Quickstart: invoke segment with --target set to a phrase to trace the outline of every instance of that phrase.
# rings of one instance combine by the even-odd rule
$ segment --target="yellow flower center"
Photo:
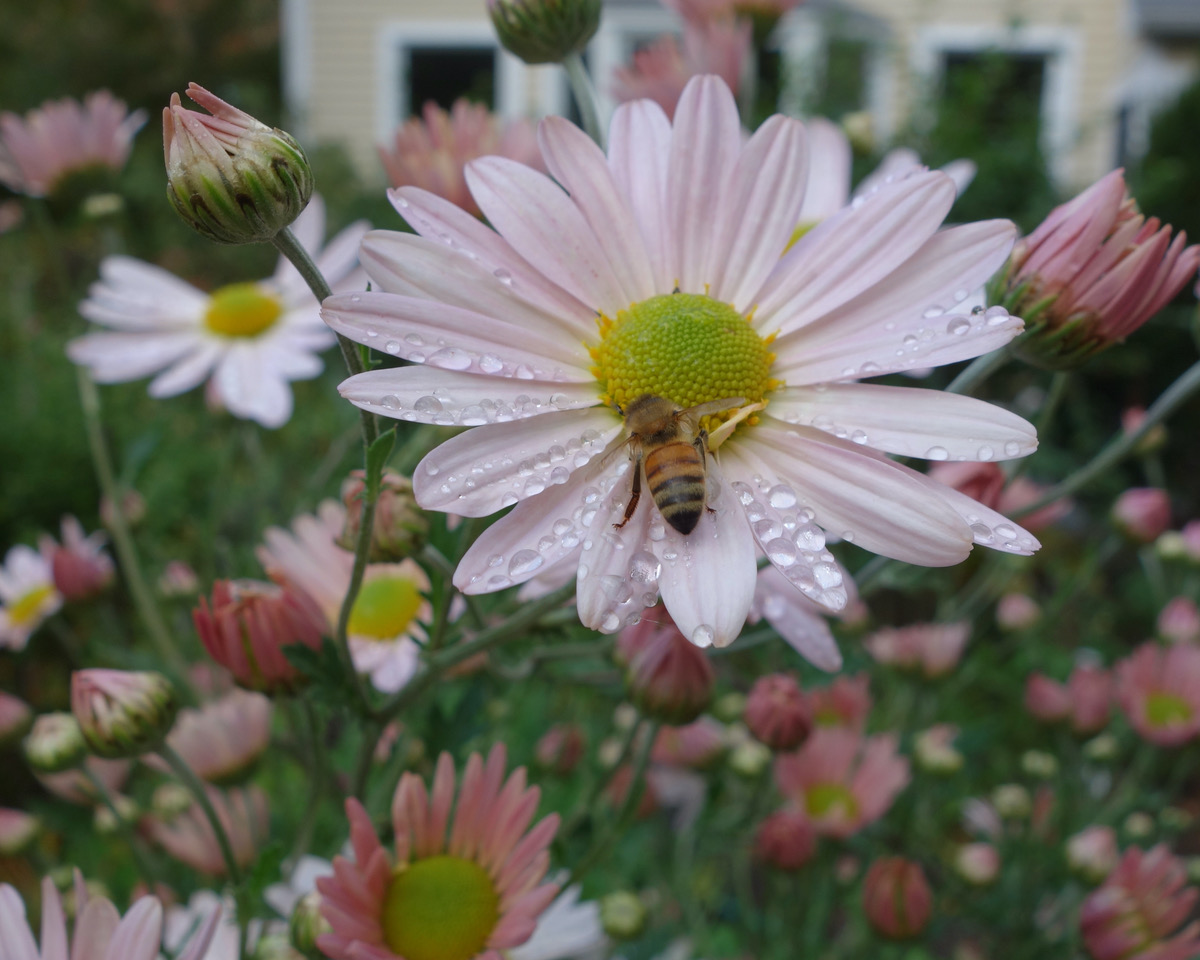
[[[600,342],[588,348],[594,363],[592,370],[602,388],[604,402],[621,409],[646,393],[667,399],[682,409],[724,399],[741,397],[746,405],[763,402],[767,394],[779,384],[768,375],[775,357],[768,347],[773,337],[761,338],[746,318],[730,305],[701,294],[676,293],[656,296],[618,312],[615,320],[603,315],[600,319]],[[716,423],[734,415],[730,410],[716,419]]]
[[[832,783],[828,784],[819,784],[806,791],[805,804],[810,815],[816,818],[836,817],[854,820],[858,812],[858,802],[850,789],[841,784]]]
[[[6,608],[10,622],[16,625],[25,625],[36,619],[43,605],[53,592],[54,588],[49,585],[44,585],[35,588],[20,597],[12,604]]]
[[[423,599],[416,585],[408,579],[393,576],[377,578],[364,582],[351,612],[348,627],[348,634],[382,640],[390,640],[407,632],[422,603]]]
[[[434,856],[404,867],[392,878],[385,895],[382,922],[384,940],[391,951],[406,960],[470,960],[482,951],[496,926],[499,916],[499,899],[488,872],[475,862],[449,856]]]
[[[1147,696],[1146,707],[1146,717],[1151,725],[1157,727],[1166,727],[1186,723],[1193,718],[1193,709],[1184,699],[1176,695],[1164,692],[1157,692]]]
[[[283,305],[276,297],[264,292],[259,285],[252,283],[239,283],[222,287],[212,294],[204,319],[205,326],[212,332],[223,336],[248,338],[258,336],[273,326],[283,313]]]

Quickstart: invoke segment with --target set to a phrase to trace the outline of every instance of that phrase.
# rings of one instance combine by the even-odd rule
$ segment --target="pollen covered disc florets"
[[[683,409],[726,398],[741,397],[747,404],[761,402],[777,384],[769,377],[774,355],[769,349],[771,337],[763,339],[735,307],[702,294],[675,293],[651,297],[617,313],[616,319],[600,318],[600,343],[589,348],[594,364],[593,369],[607,402],[620,409],[645,393],[665,397]]]
[[[225,286],[214,292],[204,318],[204,325],[212,332],[223,336],[250,338],[257,336],[274,326],[283,312],[283,305],[277,298],[264,291],[257,283],[238,283]]]

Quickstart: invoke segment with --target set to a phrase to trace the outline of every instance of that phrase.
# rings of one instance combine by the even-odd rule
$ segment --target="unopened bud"
[[[1127,816],[1123,824],[1123,830],[1127,836],[1133,839],[1144,839],[1152,836],[1155,832],[1156,827],[1154,819],[1150,814],[1140,811],[1135,811]]]
[[[157,787],[154,791],[151,798],[151,808],[155,815],[164,820],[169,821],[191,809],[194,800],[190,792],[180,784],[173,782],[166,782]]]
[[[919,864],[899,857],[888,857],[877,860],[869,869],[864,880],[863,893],[863,907],[868,920],[876,931],[889,939],[907,939],[917,936],[928,924],[932,911],[932,895],[929,885]]]
[[[772,759],[772,754],[770,749],[762,743],[748,739],[736,744],[731,750],[727,761],[731,770],[736,774],[746,779],[751,780],[757,779],[770,764]]]
[[[132,798],[122,795],[115,795],[112,800],[116,813],[106,805],[98,806],[94,812],[94,827],[97,833],[103,835],[111,835],[126,827],[136,823],[140,813],[138,805]]]
[[[625,669],[625,678],[631,699],[645,716],[673,725],[683,725],[695,720],[710,704],[715,683],[715,673],[704,651],[690,642],[669,620],[659,623],[647,616],[637,624],[623,631],[617,641],[616,658]]]
[[[815,853],[817,840],[816,830],[809,818],[802,811],[786,808],[770,815],[759,826],[755,841],[755,851],[758,857],[775,868],[787,871],[797,870],[810,860]]]
[[[164,109],[164,147],[168,181],[168,196],[179,215],[203,236],[216,242],[233,244],[269,241],[298,217],[311,197],[315,183],[306,157],[298,142],[283,130],[270,128],[192,82],[186,91],[189,98],[211,112],[212,116],[183,108],[178,94],[172,94],[170,106]]]
[[[32,719],[32,712],[29,706],[22,700],[6,693],[0,692],[0,745],[11,743],[21,738],[29,729]]]
[[[305,956],[293,947],[286,936],[280,933],[269,933],[259,938],[252,955],[252,960],[305,960]],[[325,954],[317,954],[316,957],[324,960]]]
[[[72,709],[83,736],[92,752],[104,758],[113,759],[139,756],[159,746],[172,726],[178,708],[173,687],[168,679],[157,672],[132,672],[97,669],[75,671],[72,677]]]
[[[1024,753],[1021,758],[1022,769],[1031,776],[1043,779],[1048,779],[1052,777],[1058,772],[1059,766],[1057,759],[1051,754],[1045,751],[1029,750]]]
[[[940,724],[918,733],[914,741],[914,759],[918,767],[928,773],[947,774],[955,772],[962,768],[964,761],[963,755],[953,746],[958,732],[956,727],[946,724]]]
[[[600,902],[600,918],[602,927],[607,935],[618,940],[630,940],[640,935],[645,928],[648,916],[648,912],[638,896],[630,891],[617,891],[604,896]]]
[[[1101,883],[1117,865],[1119,854],[1116,834],[1112,827],[1100,825],[1092,825],[1068,838],[1066,846],[1066,857],[1069,868],[1080,877],[1090,883]]]
[[[998,787],[994,790],[991,799],[996,811],[1001,817],[1011,819],[1022,818],[1028,816],[1032,809],[1032,800],[1028,791],[1025,787],[1018,784],[1006,784]]]
[[[488,0],[488,9],[499,40],[506,49],[528,64],[559,63],[571,54],[582,51],[599,27],[601,12],[601,0]]]
[[[799,747],[807,737],[814,723],[812,709],[795,678],[786,674],[769,674],[758,679],[750,691],[745,710],[745,722],[751,733],[766,746],[775,751],[788,751]]]
[[[325,960],[325,954],[321,952],[317,946],[318,937],[331,931],[329,923],[321,913],[321,894],[313,890],[304,896],[297,902],[289,921],[289,940],[293,948],[309,960]]]
[[[0,856],[14,856],[22,852],[40,832],[41,823],[38,818],[21,810],[0,807]]]
[[[954,867],[957,873],[969,883],[979,886],[990,884],[996,879],[1000,868],[1000,859],[998,851],[991,844],[979,842],[962,845],[955,856]]]
[[[1099,735],[1088,741],[1083,746],[1083,753],[1088,759],[1098,761],[1107,761],[1116,757],[1119,749],[1119,744],[1115,736],[1111,734],[1105,733]]]
[[[31,730],[23,742],[25,756],[30,766],[36,773],[49,774],[75,768],[82,763],[87,754],[87,746],[75,717],[68,713],[58,712],[39,715],[35,720]]]
[[[416,504],[411,480],[391,469],[385,469],[381,477],[378,497],[375,505],[372,537],[367,558],[372,562],[397,562],[415,554],[424,543],[429,529],[429,518]],[[337,543],[348,551],[355,552],[361,527],[366,485],[364,471],[355,469],[341,485],[341,498],[346,510],[345,524]]]

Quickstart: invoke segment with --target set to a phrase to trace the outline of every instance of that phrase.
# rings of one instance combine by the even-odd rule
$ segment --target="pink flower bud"
[[[1104,879],[1117,865],[1119,855],[1116,832],[1112,827],[1103,825],[1092,825],[1068,838],[1066,846],[1067,863],[1071,870],[1089,882],[1097,883]]]
[[[199,581],[195,572],[189,564],[180,560],[171,560],[165,567],[158,581],[158,589],[163,596],[170,597],[178,597],[191,596],[197,593],[199,589]]]
[[[715,679],[715,674],[706,654],[683,635],[660,608],[654,608],[665,622],[656,624],[654,610],[633,626],[623,631],[617,641],[616,658],[625,668],[625,677],[631,699],[648,716],[673,725],[686,724],[697,718],[711,702]]]
[[[771,674],[762,677],[755,683],[748,697],[744,713],[744,720],[751,733],[765,745],[776,751],[792,750],[800,745],[812,730],[813,720],[811,707],[794,677],[784,674]]]
[[[954,860],[954,867],[960,876],[969,883],[979,886],[988,885],[996,879],[1000,868],[1000,859],[998,851],[990,843],[976,842],[963,845],[958,850]]]
[[[1016,631],[1028,629],[1034,625],[1041,617],[1041,610],[1038,604],[1028,595],[1021,593],[1008,593],[1001,597],[996,606],[996,620],[1001,629],[1008,631]]]
[[[23,700],[0,691],[0,744],[8,744],[22,737],[29,728],[32,721],[32,710]]]
[[[1183,596],[1172,598],[1164,607],[1157,618],[1157,627],[1159,635],[1173,643],[1200,643],[1200,611],[1190,598]]]
[[[416,553],[421,547],[428,533],[429,521],[427,515],[418,508],[413,493],[411,481],[394,470],[384,469],[378,497],[375,507],[372,537],[368,558],[371,562],[398,562]],[[337,544],[350,552],[355,552],[361,524],[365,486],[365,475],[363,470],[354,470],[342,484],[341,498],[346,510],[345,523]]]
[[[1112,516],[1119,529],[1132,539],[1142,543],[1151,543],[1167,529],[1170,523],[1171,511],[1169,497],[1166,491],[1158,488],[1131,488],[1120,495],[1112,508]]]
[[[1029,676],[1026,683],[1025,704],[1027,710],[1036,718],[1044,722],[1057,722],[1065,719],[1070,715],[1071,707],[1070,695],[1065,686],[1041,674],[1036,673]]]
[[[702,769],[709,766],[725,751],[726,741],[722,725],[710,717],[702,717],[692,723],[684,726],[664,726],[659,731],[652,748],[651,759],[653,763]]]
[[[908,670],[918,670],[927,678],[932,679],[949,673],[958,664],[970,635],[970,627],[967,622],[948,624],[917,624],[898,629],[890,628],[878,631],[863,642],[877,662]]]
[[[816,851],[817,833],[809,818],[801,811],[791,808],[784,808],[767,817],[759,826],[755,840],[755,853],[763,861],[780,870],[796,871],[810,861]]]
[[[101,592],[114,580],[114,566],[112,560],[104,551],[105,535],[98,531],[86,537],[78,520],[72,516],[65,516],[61,523],[62,541],[61,545],[48,535],[42,537],[39,545],[42,553],[50,563],[56,588],[66,601],[84,600]]]
[[[294,644],[302,644],[310,649],[319,650],[326,623],[323,613],[307,594],[293,587],[248,580],[216,581],[213,588],[211,608],[205,597],[193,612],[194,623],[206,650],[213,659],[230,671],[241,686],[269,693],[289,692],[301,682],[302,676],[284,655],[284,648]]]
[[[929,885],[918,863],[898,857],[877,859],[868,870],[863,882],[863,908],[868,920],[873,928],[885,937],[896,940],[912,938],[920,934],[928,924],[932,911],[932,895]]]
[[[91,751],[99,756],[110,759],[139,756],[156,748],[171,728],[178,707],[172,685],[166,677],[154,672],[133,672],[98,669],[75,671],[71,680],[72,710]]]
[[[559,775],[567,775],[573,771],[583,756],[586,746],[583,731],[577,724],[557,724],[552,727],[539,739],[535,748],[535,757],[539,766]]]
[[[0,808],[0,855],[8,857],[14,856],[22,852],[40,832],[41,823],[38,818],[21,810],[8,808]]]
[[[827,687],[810,689],[806,692],[816,725],[820,727],[844,727],[856,731],[863,731],[872,706],[869,688],[870,677],[865,672],[851,676],[840,675]]]

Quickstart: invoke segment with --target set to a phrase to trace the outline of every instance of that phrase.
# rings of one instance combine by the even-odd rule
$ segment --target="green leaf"
[[[379,436],[369,447],[366,454],[366,496],[371,501],[376,500],[379,494],[380,480],[383,468],[390,457],[395,443],[395,429],[393,427]]]

